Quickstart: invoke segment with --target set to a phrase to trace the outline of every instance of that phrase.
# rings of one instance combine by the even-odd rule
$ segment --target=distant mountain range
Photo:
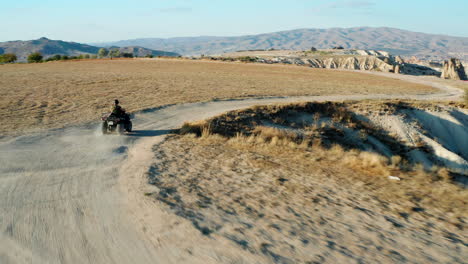
[[[26,61],[28,55],[34,52],[39,52],[46,58],[57,54],[61,55],[76,56],[82,54],[97,54],[100,47],[84,44],[73,42],[69,42],[58,40],[51,40],[47,38],[41,38],[36,40],[22,41],[16,41],[0,42],[0,54],[9,53],[13,53],[17,55],[19,61]],[[179,53],[161,51],[159,50],[154,50],[147,48],[131,45],[123,47],[113,45],[113,48],[118,48],[121,53],[131,53],[135,56],[143,57],[149,54],[156,56],[179,56]]]
[[[185,55],[218,54],[242,50],[267,49],[281,49],[306,50],[312,47],[323,49],[339,46],[349,49],[371,49],[387,51],[395,55],[410,56],[431,60],[438,60],[456,57],[468,62],[468,37],[456,37],[421,33],[386,27],[357,27],[352,28],[309,29],[301,29],[264,34],[233,37],[188,37],[163,39],[159,38],[147,38],[126,40],[104,43],[93,43],[97,46],[139,46],[151,49],[171,51]]]
[[[184,37],[163,39],[159,38],[145,38],[102,43],[85,44],[42,38],[36,40],[0,42],[0,54],[7,53],[15,53],[20,61],[25,61],[29,54],[37,51],[42,53],[46,58],[56,54],[74,56],[82,54],[96,54],[100,47],[110,47],[119,48],[120,52],[132,53],[137,56],[145,56],[149,54],[156,56],[202,55],[213,55],[242,50],[275,49],[307,50],[313,47],[320,49],[326,49],[341,46],[348,49],[383,50],[396,55],[407,56],[405,57],[415,56],[420,59],[431,60],[439,60],[456,57],[468,63],[468,38],[429,34],[414,32],[392,28],[380,27],[357,27],[355,28],[301,29],[256,35],[232,37],[213,37],[209,36],[197,37]]]

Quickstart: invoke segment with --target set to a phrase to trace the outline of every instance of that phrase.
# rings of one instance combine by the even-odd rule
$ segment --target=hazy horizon
[[[191,0],[157,1],[141,0],[137,2],[126,0],[103,0],[98,2],[89,0],[76,2],[24,0],[20,2],[10,1],[3,3],[3,14],[0,18],[0,23],[4,26],[0,41],[27,40],[43,37],[85,43],[109,42],[137,38],[159,38],[213,36],[233,36],[252,35],[297,29],[314,28],[387,27],[431,34],[468,37],[467,18],[464,10],[468,10],[468,2],[461,0],[447,0],[443,6],[436,0],[418,0],[410,1],[396,0],[391,2],[382,0],[364,1],[340,0],[331,1],[323,0],[292,0],[287,2],[282,0],[258,0],[253,4],[246,0],[240,0],[235,2],[206,0],[190,1]]]
[[[284,32],[297,30],[320,29],[338,29],[361,28],[391,28],[393,27],[378,26],[374,27],[368,26],[357,26],[355,27],[341,27],[319,28],[298,28],[286,30],[275,31],[269,32],[265,32],[253,34],[237,35],[201,35],[185,36],[163,37],[140,37],[129,39],[118,39],[112,40],[98,41],[82,42],[71,39],[60,39],[52,38],[48,36],[42,36],[37,38],[31,39],[19,39],[5,40],[0,42],[19,41],[23,41],[36,40],[42,38],[46,38],[52,40],[57,40],[71,42],[76,42],[86,44],[90,44],[97,43],[95,44],[104,43],[108,43],[128,40],[139,39],[162,39],[185,38],[210,37],[238,37],[252,35],[258,35],[274,33],[281,32],[286,31]],[[468,38],[468,36],[460,36],[445,34],[430,33],[421,31],[414,31],[406,29],[400,28],[393,28],[396,29],[403,30],[418,33],[438,35],[444,36],[457,37]]]

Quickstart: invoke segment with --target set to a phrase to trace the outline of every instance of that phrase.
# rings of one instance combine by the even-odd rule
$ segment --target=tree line
[[[28,55],[27,59],[28,63],[38,63],[43,62],[64,60],[85,59],[110,58],[130,58],[137,57],[132,53],[122,53],[119,49],[115,48],[110,49],[100,48],[97,54],[81,54],[77,56],[60,55],[58,54],[44,59],[44,56],[39,52],[34,52]],[[6,53],[4,54],[0,54],[0,63],[14,63],[18,59],[16,55],[12,53]],[[153,58],[153,54],[149,54],[144,57]]]

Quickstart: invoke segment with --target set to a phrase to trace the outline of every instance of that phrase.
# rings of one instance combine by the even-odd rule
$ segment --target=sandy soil
[[[142,112],[136,116],[133,135],[124,137],[114,136],[100,137],[95,123],[18,137],[4,137],[0,143],[0,225],[1,234],[0,263],[191,263],[195,261],[217,263],[264,263],[264,259],[243,251],[239,254],[239,247],[228,241],[199,235],[190,221],[170,213],[140,192],[148,188],[141,179],[146,174],[140,169],[152,162],[147,155],[152,155],[152,151],[147,147],[157,143],[166,134],[186,121],[200,120],[226,111],[258,104],[305,100],[330,100],[374,98],[384,98],[383,94],[373,96],[276,98],[263,100],[252,99],[176,105],[152,111]],[[437,95],[416,95],[410,98],[421,99],[456,96],[445,92]]]
[[[301,161],[301,157],[289,152],[285,149],[271,150],[233,146],[219,141],[176,137],[154,146],[155,160],[149,172],[150,182],[159,188],[150,195],[162,202],[176,214],[191,222],[199,233],[216,240],[230,240],[232,244],[248,253],[263,257],[265,263],[461,263],[468,256],[466,225],[459,228],[452,226],[449,220],[432,208],[418,206],[411,201],[403,201],[396,199],[383,200],[367,187],[368,183],[359,180],[359,172],[349,168],[340,163],[339,157],[333,160],[310,152],[306,162]],[[388,180],[387,185],[399,184]],[[412,208],[406,211],[402,205]]]

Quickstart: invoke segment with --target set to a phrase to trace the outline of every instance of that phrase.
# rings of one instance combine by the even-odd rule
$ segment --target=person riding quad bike
[[[125,115],[125,110],[119,105],[119,101],[116,99],[114,102],[114,107],[113,105],[111,114],[116,116],[117,117],[121,117]]]
[[[120,134],[124,133],[124,131],[131,132],[132,130],[132,123],[130,120],[130,115],[126,113],[126,111],[119,105],[119,101],[116,99],[110,113],[104,114],[101,119],[103,120],[102,126],[102,130],[103,134],[105,134],[116,131]]]

